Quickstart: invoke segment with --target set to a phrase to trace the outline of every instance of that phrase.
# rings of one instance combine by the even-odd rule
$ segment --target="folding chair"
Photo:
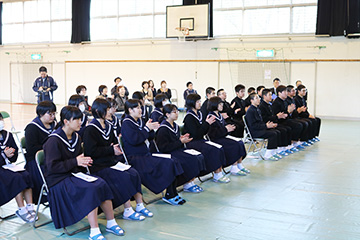
[[[253,145],[254,146],[252,152],[254,153],[258,153],[258,154],[264,161],[264,158],[261,153],[262,150],[266,147],[267,139],[261,138],[253,138],[248,127],[245,117],[245,115],[242,116],[242,117],[244,124],[244,128],[245,132],[244,137],[244,142],[249,140],[250,144],[247,150],[248,153]],[[261,144],[259,148],[257,145],[258,143]]]
[[[42,166],[44,165],[44,152],[45,151],[41,150],[36,153],[35,157],[40,174],[43,181],[43,185],[42,185],[38,202],[36,212],[35,218],[36,217],[38,216],[41,199],[44,195],[48,195],[49,193],[49,189],[47,184],[43,173],[41,167]],[[81,232],[90,228],[90,226],[87,226],[70,233],[67,230],[65,226],[63,229],[64,231],[67,235],[72,236],[76,234],[77,233]],[[54,221],[50,220],[38,225],[36,225],[36,220],[33,224],[33,227],[36,228],[46,225]]]

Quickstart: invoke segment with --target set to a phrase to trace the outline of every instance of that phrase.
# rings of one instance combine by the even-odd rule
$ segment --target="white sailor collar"
[[[6,132],[6,136],[5,136],[3,141],[0,141],[0,146],[2,150],[6,148],[6,145],[9,138],[9,132],[4,130],[0,132],[1,135],[3,132]]]
[[[156,108],[152,111],[155,112],[156,112],[160,114],[160,115],[164,115],[162,111],[158,108]]]
[[[209,115],[213,115],[218,121],[222,122],[224,119],[221,113],[220,112],[218,117],[214,112],[210,112]]]
[[[198,115],[199,114],[198,116],[193,110],[189,110],[186,114],[185,116],[187,115],[191,115],[195,118],[200,122],[201,125],[202,122],[202,115],[201,111],[198,111]]]
[[[107,121],[104,121],[105,125],[105,129],[103,129],[99,121],[95,118],[94,118],[88,126],[91,126],[98,130],[101,134],[102,136],[105,140],[109,140],[111,132],[112,127],[110,125]]]
[[[139,121],[134,121],[136,120],[129,115],[126,115],[123,121],[123,122],[128,121],[129,121],[136,126],[141,130],[144,126],[143,121],[140,117],[138,120]]]
[[[49,137],[56,137],[60,139],[67,147],[67,148],[70,152],[74,152],[79,139],[79,136],[75,131],[72,136],[71,143],[70,142],[67,138],[65,132],[60,128],[56,130],[56,131],[49,135]]]
[[[52,127],[49,129],[45,128],[45,127],[41,121],[39,117],[35,118],[32,122],[29,123],[34,125],[36,126],[41,130],[49,135],[54,131],[55,124],[55,120],[50,126]]]
[[[177,135],[179,131],[179,127],[174,121],[174,129],[168,121],[164,120],[163,120],[159,128],[163,127],[167,127],[170,130],[176,135]]]

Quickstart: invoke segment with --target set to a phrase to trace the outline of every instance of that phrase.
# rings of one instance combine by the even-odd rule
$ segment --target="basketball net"
[[[185,27],[177,27],[174,29],[178,31],[178,38],[179,42],[185,42],[186,38],[187,35],[188,37],[190,33],[189,32],[189,28]]]

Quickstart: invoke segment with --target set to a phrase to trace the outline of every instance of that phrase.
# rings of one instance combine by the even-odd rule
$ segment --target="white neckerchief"
[[[63,141],[68,147],[68,150],[72,152],[76,151],[75,150],[75,147],[78,141],[78,134],[76,133],[75,132],[76,136],[74,143],[71,144],[66,140],[58,134],[57,133],[53,133],[49,135],[49,137],[53,136],[57,137]]]

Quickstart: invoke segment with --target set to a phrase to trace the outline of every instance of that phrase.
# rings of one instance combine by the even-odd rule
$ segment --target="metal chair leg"
[[[63,229],[65,234],[69,235],[67,236],[72,236],[80,232],[84,231],[88,229],[90,229],[90,225],[88,226],[86,226],[82,228],[76,230],[72,232],[68,232],[68,231],[65,226]]]

